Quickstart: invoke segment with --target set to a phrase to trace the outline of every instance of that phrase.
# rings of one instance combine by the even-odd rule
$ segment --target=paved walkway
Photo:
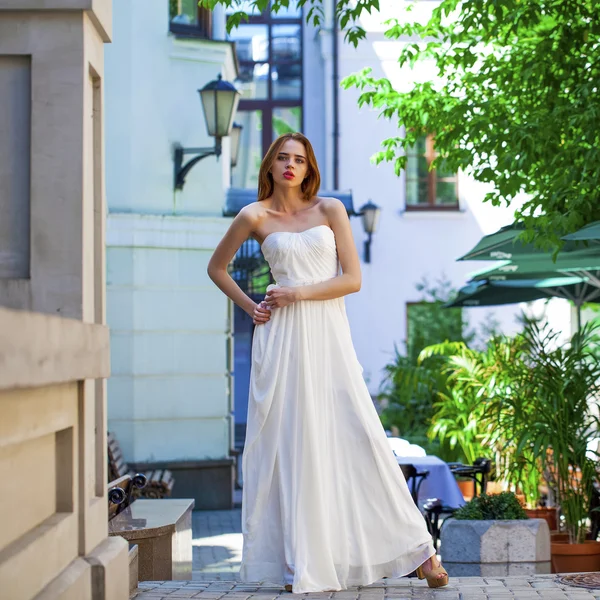
[[[281,596],[281,600],[292,599],[294,595],[287,593],[279,586],[240,583],[238,573],[242,551],[241,514],[240,509],[231,511],[198,511],[193,514],[193,577],[191,581],[142,582],[132,597],[136,600],[173,600],[187,598],[197,598],[205,600],[274,600]],[[368,586],[350,589],[342,592],[302,594],[312,600],[527,600],[600,600],[600,588],[592,590],[562,584],[556,575],[537,575],[529,577],[486,578],[474,577],[451,578],[449,586],[436,590],[429,589],[424,581],[406,578],[382,580]]]
[[[241,516],[241,509],[234,510],[212,511],[195,511],[192,518],[193,548],[193,581],[239,581],[238,573],[241,561],[242,549]]]
[[[342,592],[303,594],[298,596],[287,593],[277,586],[243,584],[235,581],[145,582],[141,582],[137,592],[134,596],[135,600],[172,600],[186,598],[192,598],[208,600],[273,600],[280,598],[286,600],[296,597],[306,597],[312,600],[513,600],[600,600],[600,589],[592,590],[562,585],[556,575],[537,575],[532,577],[510,577],[499,579],[492,579],[472,577],[462,578],[452,578],[448,586],[437,590],[430,590],[425,582],[407,578],[381,581],[361,588],[353,588]]]

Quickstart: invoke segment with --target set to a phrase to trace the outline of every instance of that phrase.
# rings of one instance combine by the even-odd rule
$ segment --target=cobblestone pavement
[[[592,590],[568,586],[559,583],[556,575],[537,575],[529,577],[483,578],[476,577],[452,578],[447,587],[435,590],[429,589],[424,581],[406,578],[380,581],[370,585],[338,592],[305,594],[297,595],[286,593],[280,586],[244,584],[233,581],[197,581],[141,582],[137,591],[134,595],[135,600],[171,600],[187,598],[210,600],[274,600],[279,597],[283,600],[295,597],[308,597],[313,600],[513,600],[600,600],[600,589]]]
[[[282,600],[295,597],[277,585],[240,583],[238,573],[242,552],[241,511],[237,509],[226,511],[197,511],[193,513],[193,573],[191,581],[141,582],[132,597],[136,600],[173,600],[187,598],[200,598],[204,600],[274,600],[280,596]],[[382,580],[368,586],[346,590],[341,592],[304,594],[298,596],[307,596],[314,600],[600,600],[600,589],[592,590],[565,585],[559,582],[557,575],[536,575],[528,577],[485,578],[477,577],[452,577],[449,586],[436,590],[429,589],[425,581],[407,578]]]
[[[195,511],[192,516],[193,550],[193,572],[192,577],[193,581],[239,581],[238,571],[240,566],[242,551],[241,516],[241,509],[213,511]]]

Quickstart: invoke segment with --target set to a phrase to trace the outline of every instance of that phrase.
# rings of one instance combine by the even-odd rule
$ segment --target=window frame
[[[189,24],[173,23],[170,17],[169,22],[169,32],[177,36],[181,37],[201,39],[212,39],[212,13],[209,9],[197,6],[196,16],[197,18],[197,24]]]
[[[241,98],[238,107],[238,112],[260,110],[262,111],[262,152],[263,157],[273,141],[273,110],[279,108],[301,108],[300,130],[304,130],[305,117],[304,112],[304,29],[303,8],[298,17],[281,17],[271,15],[270,6],[260,14],[250,15],[247,21],[242,22],[239,26],[250,25],[266,25],[268,33],[268,52],[267,61],[241,61],[239,65],[265,64],[265,62],[269,65],[269,71],[267,83],[268,97],[260,99],[247,99]],[[295,60],[273,61],[273,40],[272,27],[279,25],[300,25],[299,35],[301,44],[300,58]],[[273,99],[272,65],[287,65],[300,65],[300,74],[301,88],[298,98],[292,99]]]
[[[442,212],[446,211],[455,212],[460,210],[460,204],[458,182],[458,174],[456,173],[451,177],[438,178],[436,169],[429,170],[429,167],[437,155],[434,146],[434,134],[427,134],[425,137],[425,155],[415,153],[410,155],[417,159],[421,156],[425,156],[428,169],[426,178],[421,177],[413,178],[409,178],[407,168],[405,171],[405,210],[409,212],[430,211],[438,211]],[[409,204],[409,183],[414,181],[427,181],[427,203],[421,204]],[[454,183],[454,187],[456,198],[455,204],[436,204],[436,191],[438,181],[449,183]]]

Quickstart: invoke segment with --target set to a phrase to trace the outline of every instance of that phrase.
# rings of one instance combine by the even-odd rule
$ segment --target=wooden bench
[[[111,481],[108,485],[108,499],[109,521],[130,505],[133,500],[133,493],[135,489],[142,489],[146,484],[146,477],[142,474],[138,473],[132,476],[130,475],[125,475],[115,480]]]
[[[125,538],[131,544],[138,544],[138,576],[140,581],[187,580],[192,579],[192,512],[194,505],[194,499],[163,499],[159,500],[137,499],[113,517],[109,522],[109,536],[118,535]]]
[[[116,480],[110,482],[107,487],[108,505],[108,518],[109,522],[129,506],[133,500],[132,495],[133,490],[137,488],[143,488],[146,483],[145,475],[139,474],[132,476],[126,475]],[[129,543],[129,590],[131,594],[137,587],[139,579],[138,545]]]
[[[146,485],[143,487],[133,487],[132,496],[134,498],[142,497],[148,499],[161,499],[170,496],[174,485],[174,479],[170,470],[164,470],[145,471]],[[129,467],[125,461],[119,444],[114,435],[108,432],[108,461],[109,481],[118,480],[123,477],[128,476],[134,478],[138,475]]]

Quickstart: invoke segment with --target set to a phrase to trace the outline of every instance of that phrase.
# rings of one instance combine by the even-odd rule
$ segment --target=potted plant
[[[504,398],[494,409],[502,424],[514,431],[517,455],[528,454],[541,464],[545,477],[555,494],[569,540],[552,542],[552,561],[555,572],[600,571],[600,542],[588,540],[586,523],[589,515],[594,483],[598,478],[598,453],[588,449],[588,440],[600,430],[598,414],[600,393],[600,361],[595,347],[596,327],[588,324],[573,336],[568,344],[559,344],[557,334],[545,326],[531,322],[526,324],[523,335],[528,366],[528,376],[520,382],[515,394]]]
[[[541,518],[546,520],[551,532],[555,532],[558,527],[558,515],[556,506],[548,507],[548,494],[542,494],[542,490],[548,488],[543,473],[541,460],[534,455],[530,448],[523,448],[518,451],[515,442],[518,437],[513,427],[507,427],[506,419],[501,418],[495,421],[504,425],[499,427],[511,441],[510,450],[505,454],[507,461],[504,476],[512,489],[516,490],[517,494],[524,506],[525,512],[529,518]],[[494,417],[494,402],[490,408],[490,416]],[[514,424],[519,427],[520,423]]]
[[[513,432],[506,427],[501,428],[491,409],[495,402],[513,394],[516,382],[527,376],[527,370],[521,355],[522,342],[518,336],[512,337],[497,335],[488,340],[484,350],[474,349],[461,342],[448,342],[427,347],[421,353],[419,361],[429,360],[435,356],[443,356],[445,360],[441,368],[447,379],[447,389],[438,391],[429,435],[449,444],[451,448],[458,447],[470,464],[480,455],[493,458],[495,480],[488,487],[488,491],[502,492],[512,488],[523,492],[528,503],[533,507],[537,504],[539,479],[533,471],[518,470],[514,454],[515,448]],[[469,480],[468,489],[472,492],[473,484]]]
[[[464,343],[448,342],[427,347],[421,353],[419,360],[424,361],[436,356],[445,356],[442,371],[447,376],[447,390],[439,390],[429,434],[458,447],[471,463],[476,456],[489,456],[494,458],[495,481],[488,485],[488,493],[514,490],[523,502],[531,518],[545,518],[551,530],[557,529],[556,508],[546,507],[541,492],[545,483],[541,460],[528,448],[517,449],[517,440],[522,417],[532,418],[534,405],[527,405],[527,396],[519,391],[530,377],[530,364],[527,340],[521,333],[511,337],[500,335],[490,338],[484,350],[469,348]],[[516,395],[521,397],[520,414],[515,415],[509,400]],[[474,485],[469,481],[467,490],[472,491]]]
[[[444,558],[444,564],[450,574],[456,576],[497,576],[550,573],[550,535],[547,523],[542,519],[529,519],[515,494],[511,492],[505,492],[495,495],[484,494],[474,498],[454,513],[453,517],[444,523],[441,533],[441,546]]]

